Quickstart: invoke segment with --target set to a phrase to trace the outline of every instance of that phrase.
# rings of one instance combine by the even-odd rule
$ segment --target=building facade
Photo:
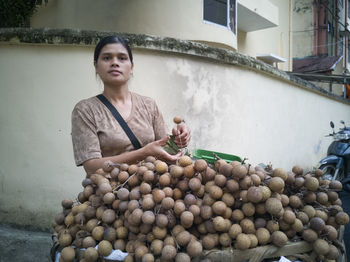
[[[349,1],[345,0],[337,0],[333,1],[327,0],[295,0],[293,12],[293,37],[294,41],[293,48],[293,70],[297,75],[315,83],[329,91],[341,96],[346,97],[346,84],[350,82],[349,65]]]

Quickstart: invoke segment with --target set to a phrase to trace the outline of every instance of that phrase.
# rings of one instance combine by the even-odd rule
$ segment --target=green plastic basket
[[[241,162],[243,160],[238,156],[229,154],[218,152],[200,149],[197,149],[193,150],[193,157],[197,159],[203,159],[207,161],[208,163],[213,164],[219,158],[224,160],[227,162],[237,161]]]

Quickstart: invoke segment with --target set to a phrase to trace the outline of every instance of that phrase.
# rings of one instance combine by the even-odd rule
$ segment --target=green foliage
[[[48,0],[0,0],[0,27],[29,27],[29,20],[30,18],[36,10],[39,5],[43,4],[43,1],[47,4]]]

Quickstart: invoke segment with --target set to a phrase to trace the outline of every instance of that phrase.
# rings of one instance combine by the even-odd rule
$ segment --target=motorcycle
[[[345,190],[350,190],[350,131],[350,127],[346,127],[345,123],[343,120],[339,122],[345,126],[340,128],[338,132],[334,131],[334,124],[331,120],[330,125],[334,132],[332,133],[326,136],[332,136],[334,141],[329,145],[327,152],[327,156],[319,162],[319,167],[323,172],[323,179],[334,180],[338,180],[342,182]]]

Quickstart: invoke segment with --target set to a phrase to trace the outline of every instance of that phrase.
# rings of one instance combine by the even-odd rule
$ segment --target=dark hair
[[[131,49],[128,42],[123,38],[119,36],[106,36],[108,37],[103,37],[98,43],[95,48],[94,53],[94,62],[97,62],[98,58],[103,47],[108,44],[119,43],[125,48],[126,48],[130,59],[131,63],[133,63],[133,58]]]

